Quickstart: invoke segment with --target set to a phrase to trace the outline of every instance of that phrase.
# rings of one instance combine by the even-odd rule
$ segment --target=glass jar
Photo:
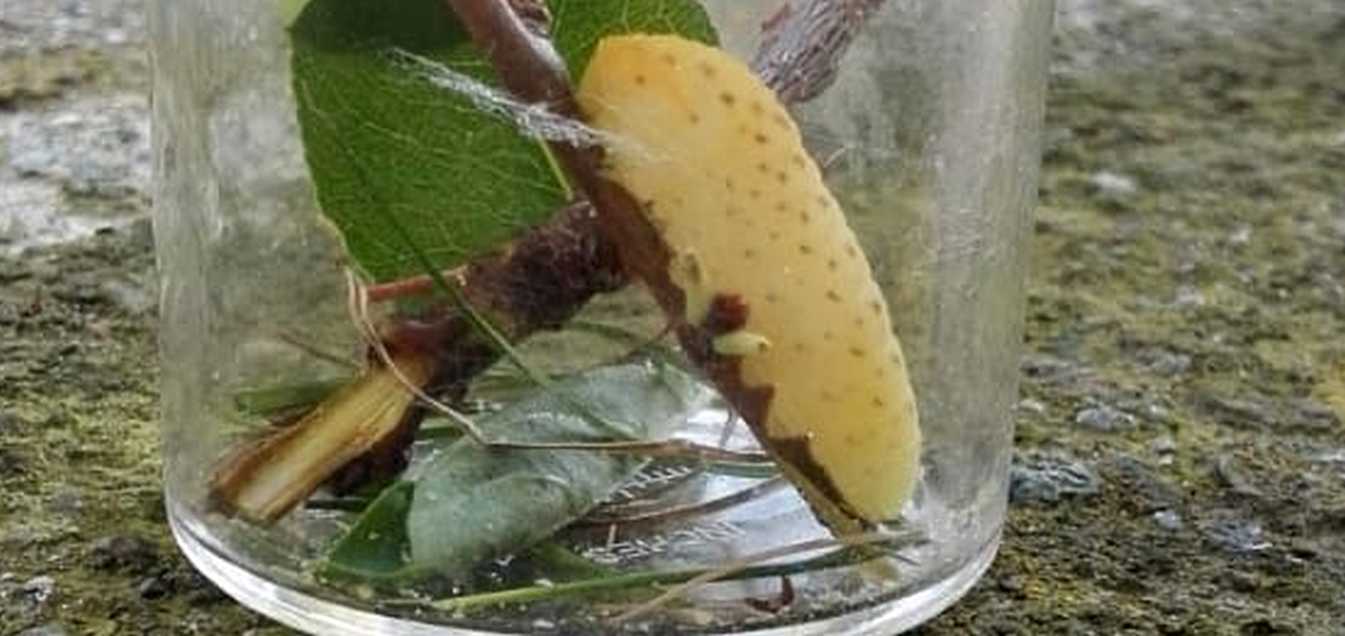
[[[1029,223],[1035,195],[1051,1],[858,0],[551,1],[549,15],[529,2],[320,0],[153,0],[155,231],[161,276],[165,493],[177,542],[196,566],[236,599],[295,628],[322,634],[729,632],[796,634],[893,633],[925,621],[965,593],[993,559],[1005,513]],[[717,154],[698,147],[697,126],[730,126],[750,113],[773,115],[779,134],[741,127],[744,137]],[[628,50],[595,41],[625,30],[677,33],[748,63],[766,83],[757,86],[707,46],[651,39]],[[736,205],[758,221],[775,205],[804,219],[733,226],[719,217],[667,220],[658,211]],[[827,279],[811,250],[851,250],[847,278]],[[638,90],[668,86],[683,71],[685,113]],[[771,311],[771,290],[792,286],[819,302]],[[554,88],[557,49],[580,89],[577,103]],[[750,260],[782,231],[802,253]],[[683,171],[637,168],[669,152],[695,158]],[[615,98],[649,110],[633,120],[597,114]],[[873,389],[878,419],[857,417],[855,391]],[[767,188],[735,191],[759,162]],[[801,342],[841,354],[785,358]],[[873,310],[868,319],[829,309],[826,300]],[[899,403],[913,394],[919,421]],[[592,129],[565,118],[583,111]],[[816,206],[793,196],[808,187]]]

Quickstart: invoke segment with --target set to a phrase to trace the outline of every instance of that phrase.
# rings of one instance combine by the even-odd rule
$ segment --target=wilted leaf
[[[374,581],[416,577],[431,573],[458,578],[483,561],[526,549],[588,512],[630,478],[647,462],[641,457],[584,450],[492,450],[464,438],[439,451],[416,469],[408,482],[397,483],[379,497],[328,556],[322,572],[328,576],[359,577]],[[597,369],[538,390],[478,423],[492,438],[520,442],[594,442],[664,438],[691,414],[703,407],[713,394],[687,374],[669,365],[650,363]]]
[[[450,573],[459,572],[484,559],[511,553],[541,540],[589,511],[640,469],[647,461],[640,457],[587,451],[490,451],[466,439],[440,452],[416,475],[417,489],[407,521],[412,563]],[[683,372],[671,367],[651,364],[600,369],[564,382],[510,406],[481,424],[487,434],[517,442],[591,442],[664,438],[710,395]],[[586,412],[578,412],[574,405],[581,404]]]

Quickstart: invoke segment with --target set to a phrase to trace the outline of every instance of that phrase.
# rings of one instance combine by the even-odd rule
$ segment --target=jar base
[[[217,552],[169,507],[169,521],[177,544],[193,566],[227,594],[245,606],[287,626],[307,633],[337,636],[361,636],[375,634],[406,636],[490,636],[497,633],[415,621],[384,615],[326,600],[266,579],[236,564]],[[997,533],[961,567],[937,583],[896,599],[848,614],[810,622],[737,633],[755,636],[890,635],[911,629],[935,616],[966,594],[993,562],[1001,537]]]

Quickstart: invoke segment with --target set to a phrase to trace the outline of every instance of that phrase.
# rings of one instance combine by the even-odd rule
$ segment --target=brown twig
[[[436,283],[433,277],[426,275],[419,275],[402,279],[370,285],[367,290],[369,300],[372,304],[402,298],[428,295],[435,290]],[[450,280],[457,279],[462,273],[462,268],[456,268],[440,272],[443,277]]]
[[[550,40],[533,32],[514,9],[524,0],[445,0],[466,28],[478,50],[488,58],[504,88],[523,102],[546,105],[555,114],[577,120],[584,119],[575,100],[566,67]],[[638,203],[622,188],[602,177],[599,167],[601,149],[551,142],[550,146],[562,168],[593,206],[599,220],[598,231],[614,247],[625,271],[646,282],[659,304],[672,315],[681,315],[684,299],[667,275],[670,256],[656,230],[640,212]]]
[[[773,87],[784,103],[796,103],[810,100],[825,91],[835,80],[843,56],[867,19],[884,4],[887,0],[806,0],[785,5],[763,25],[763,41],[752,61],[753,68],[767,85]]]
[[[817,465],[805,442],[773,440],[765,427],[775,389],[771,384],[749,385],[741,374],[742,358],[717,354],[711,344],[716,337],[745,327],[751,309],[739,295],[719,294],[712,299],[708,316],[698,324],[686,322],[686,295],[672,277],[672,251],[636,201],[624,188],[604,177],[600,169],[601,148],[582,148],[554,141],[548,143],[563,169],[596,209],[598,229],[615,248],[625,272],[644,283],[674,328],[685,354],[709,377],[719,392],[763,442],[771,456],[825,497],[813,502],[814,506],[842,500]],[[492,64],[504,87],[525,103],[544,103],[557,115],[583,120],[563,64],[548,40],[532,33],[509,5],[497,0],[445,0],[457,13],[478,48]],[[821,514],[839,535],[861,532],[861,523],[839,514]]]
[[[410,391],[394,382],[395,374],[378,359],[370,359],[370,370],[295,424],[235,451],[216,469],[211,482],[211,500],[219,510],[238,513],[263,523],[275,520],[299,503],[325,481],[337,493],[346,492],[370,480],[392,476],[405,469],[406,453],[424,412],[411,407]],[[613,254],[598,239],[590,206],[581,203],[565,207],[552,219],[524,234],[505,250],[476,260],[459,273],[468,301],[509,339],[519,340],[536,331],[561,326],[595,294],[620,288],[626,283]],[[383,327],[381,335],[399,368],[412,374],[415,385],[440,387],[449,396],[461,396],[469,380],[499,359],[494,343],[475,329],[470,320],[459,312],[443,310],[424,320],[400,319]],[[350,404],[366,405],[360,421],[347,421]],[[576,271],[586,273],[578,278],[567,274]]]
[[[683,316],[684,296],[668,277],[669,253],[628,192],[600,176],[599,149],[553,144],[553,152],[587,201],[566,206],[549,221],[530,230],[499,253],[488,255],[450,273],[460,282],[467,301],[510,341],[522,340],[536,331],[559,328],[596,294],[623,287],[629,274],[644,281],[668,316]],[[235,454],[216,471],[211,496],[224,509],[238,509],[237,494],[263,471],[297,459],[293,439],[320,439],[342,449],[340,462],[316,461],[327,474],[309,471],[303,485],[275,484],[272,493],[254,493],[266,520],[276,518],[305,498],[324,478],[340,493],[373,478],[391,476],[405,468],[405,453],[424,414],[420,409],[406,408],[394,428],[381,427],[379,436],[362,436],[354,446],[326,436],[349,435],[349,430],[323,430],[331,418],[310,417]],[[461,19],[481,51],[488,57],[504,87],[522,101],[547,104],[556,114],[581,120],[564,64],[547,37],[549,14],[538,0],[444,0]],[[756,58],[758,71],[786,103],[810,99],[830,84],[837,63],[863,19],[883,0],[810,0],[803,10],[787,9],[766,25],[763,46]],[[386,323],[381,334],[392,350],[431,352],[421,387],[431,386],[451,397],[461,397],[471,379],[500,359],[496,345],[475,329],[470,319],[448,305],[422,318],[401,318]],[[708,325],[677,325],[676,332],[692,358],[708,372],[747,422],[763,422],[770,389],[744,387],[738,377],[736,358],[715,358],[708,345],[711,337],[745,320],[745,306],[725,321],[722,313]],[[433,289],[427,277],[374,288],[370,300]],[[371,360],[371,368],[356,384],[381,376],[381,364]],[[802,54],[789,54],[790,46],[806,47]],[[720,305],[730,307],[732,298],[720,298]]]
[[[477,259],[458,271],[465,299],[509,341],[520,341],[537,331],[559,329],[596,294],[613,291],[627,284],[612,248],[599,239],[592,207],[582,201],[563,208],[552,219],[526,233],[499,253]],[[460,399],[471,380],[501,357],[496,344],[477,330],[467,316],[446,308],[425,319],[400,319],[386,324],[382,335],[385,340],[435,352],[438,367],[426,385],[445,395]],[[368,470],[363,464],[377,464],[399,473],[405,462],[387,458],[403,458],[424,413],[418,409],[408,414],[399,445],[384,448],[344,470],[334,484],[338,492],[356,486],[367,478],[388,476],[388,470]]]
[[[808,0],[799,8],[787,3],[763,25],[763,40],[751,64],[766,85],[772,88],[786,104],[798,104],[815,98],[833,83],[842,58],[865,21],[884,4],[887,0]],[[477,42],[490,47],[497,70],[511,92],[528,101],[548,104],[556,114],[578,119],[578,110],[569,94],[569,81],[546,39],[551,18],[545,4],[531,0],[508,0],[508,7],[501,3],[449,0],[449,5],[463,17],[467,25],[475,25]],[[369,287],[369,301],[378,302],[398,297],[428,294],[434,289],[433,278],[423,275]],[[587,160],[567,166],[591,172]],[[460,270],[445,272],[448,277]],[[572,272],[579,277],[585,272]]]

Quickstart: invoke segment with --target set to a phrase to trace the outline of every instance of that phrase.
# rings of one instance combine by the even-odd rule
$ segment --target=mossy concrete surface
[[[1036,224],[1011,512],[999,559],[965,599],[920,630],[924,634],[1345,634],[1345,7],[1335,0],[1154,3],[1062,0],[1049,105],[1041,203]],[[234,604],[190,569],[169,538],[159,493],[151,246],[145,223],[132,223],[78,241],[0,257],[0,596],[0,634],[282,634],[288,631]],[[113,11],[139,11],[135,3],[5,1],[1,19],[0,101],[0,200],[0,241],[19,206],[96,207],[124,220],[143,215],[145,200],[132,177],[115,187],[71,188],[81,174],[53,169],[23,175],[13,171],[15,119],[137,94],[145,85],[140,23]]]

